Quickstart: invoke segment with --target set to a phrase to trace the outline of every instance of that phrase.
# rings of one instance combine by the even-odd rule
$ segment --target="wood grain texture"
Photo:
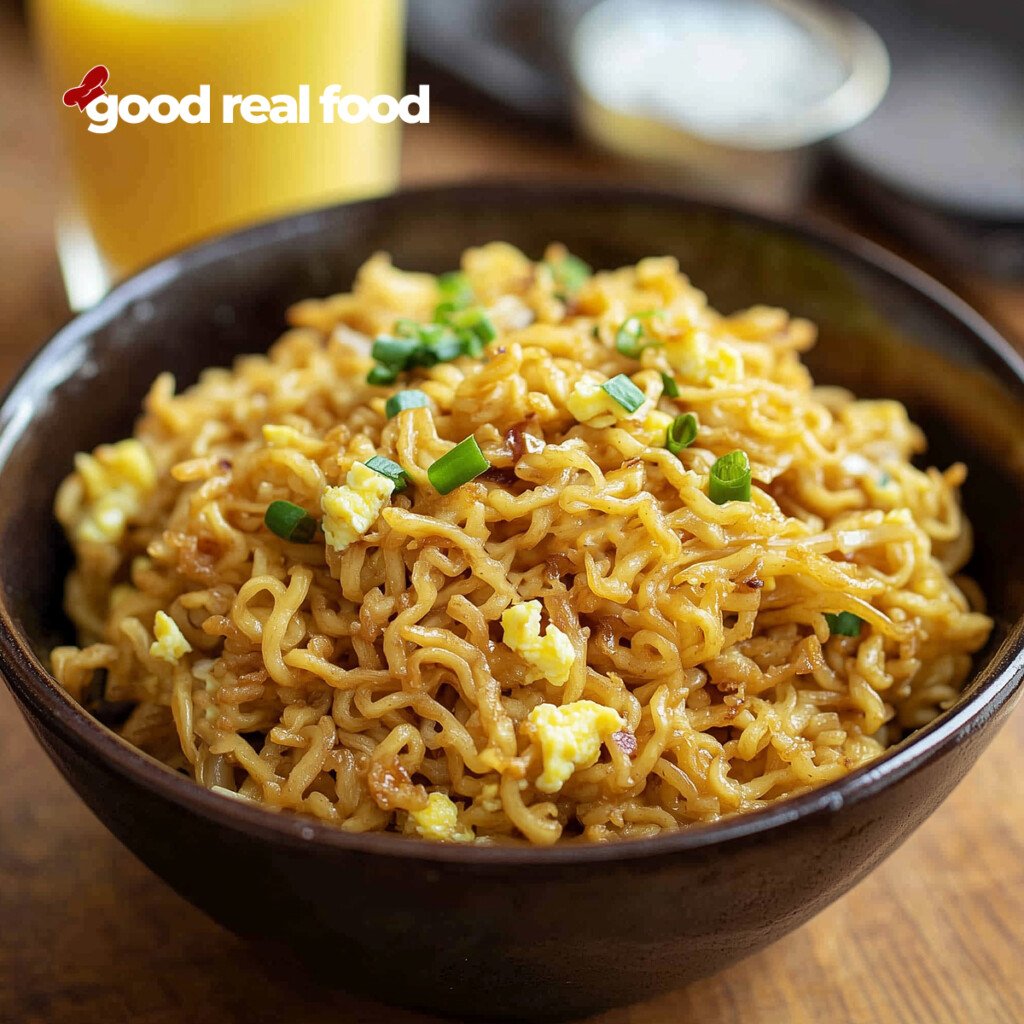
[[[0,1024],[234,1024],[392,1021],[407,1024],[430,1020],[335,993],[220,929],[172,893],[101,827],[48,762],[4,691],[0,692]],[[766,951],[712,978],[656,1000],[594,1018],[601,1024],[664,1024],[699,1020],[703,1024],[1013,1024],[1024,1020],[1024,786],[1024,714],[1020,709],[954,796],[905,845],[858,887],[807,925]],[[0,215],[5,243],[0,249],[0,380],[5,381],[28,353],[67,313],[62,303],[51,240],[55,163],[42,122],[43,103],[22,32],[7,13],[0,13]],[[428,129],[414,129],[406,139],[405,180],[420,182],[468,176],[617,177],[622,169],[578,146],[442,110]],[[1004,326],[1024,340],[1024,291],[954,276],[932,266]],[[485,978],[465,981],[486,991]]]

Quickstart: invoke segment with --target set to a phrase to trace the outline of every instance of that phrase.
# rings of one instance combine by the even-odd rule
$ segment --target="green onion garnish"
[[[458,339],[459,348],[456,353],[452,347],[453,355],[443,357],[442,362],[461,354],[476,357],[482,355],[485,345],[497,337],[497,331],[485,310],[479,307],[464,308],[448,303],[441,303],[435,312],[435,319],[440,322],[455,329]]]
[[[412,358],[412,365],[429,367],[441,362],[448,362],[458,357],[463,351],[462,345],[458,337],[449,331],[445,331],[435,338],[422,343]]]
[[[631,316],[621,324],[616,333],[615,340],[615,347],[619,353],[629,358],[638,358],[645,347],[642,343],[645,333],[644,326],[639,317]]]
[[[480,307],[466,308],[450,301],[439,305],[435,311],[435,320],[444,325],[444,329],[452,328],[456,331],[458,350],[455,349],[455,343],[445,341],[445,354],[437,361],[447,361],[463,354],[475,357],[482,355],[485,345],[497,337],[497,331],[485,310]]]
[[[470,435],[431,465],[427,471],[428,478],[435,489],[442,495],[446,495],[458,487],[472,480],[490,468],[490,463],[482,452],[475,438]]]
[[[437,284],[441,299],[443,304],[452,304],[453,309],[463,308],[471,303],[473,299],[473,291],[468,279],[465,274],[458,270],[438,275]]]
[[[433,318],[436,323],[447,323],[449,317],[454,313],[464,308],[464,305],[459,303],[447,301],[439,303],[435,308]]]
[[[601,385],[602,389],[621,406],[631,413],[639,409],[646,399],[645,395],[632,381],[626,374],[620,374]]]
[[[748,458],[745,452],[737,450],[718,458],[711,468],[708,495],[713,502],[720,505],[730,501],[751,501],[751,472]]]
[[[318,525],[317,520],[311,516],[300,506],[285,500],[275,500],[267,507],[264,518],[265,525],[275,534],[285,540],[300,543],[308,543],[313,539]]]
[[[490,318],[483,311],[473,329],[474,333],[485,343],[492,341],[497,337],[497,331]]]
[[[676,416],[666,432],[666,448],[673,454],[677,455],[685,448],[692,444],[696,438],[698,430],[698,422],[696,416],[690,412]]]
[[[463,353],[463,347],[459,338],[453,335],[447,334],[436,341],[428,343],[425,347],[438,362],[446,362],[454,360]]]
[[[435,322],[442,323],[449,323],[456,315],[470,306],[474,298],[473,291],[465,275],[459,271],[438,276],[438,287],[441,299],[440,303],[435,307],[434,318]]]
[[[364,463],[368,468],[392,481],[396,493],[402,491],[411,483],[411,479],[401,466],[388,458],[381,456],[374,456]]]
[[[393,382],[400,372],[417,366],[428,367],[455,359],[465,351],[463,340],[444,324],[419,324],[409,320],[400,320],[395,323],[396,335],[401,331],[403,336],[380,336],[373,342],[372,355],[378,364],[366,378],[370,384],[385,384]],[[487,326],[493,329],[488,320]]]
[[[418,336],[422,326],[416,321],[408,318],[401,318],[395,321],[392,329],[395,336],[402,338],[414,338]]]
[[[561,298],[575,294],[590,276],[592,272],[591,267],[581,259],[571,254],[567,254],[563,259],[555,263],[546,263],[551,272]]]
[[[853,613],[845,611],[835,614],[825,612],[824,616],[832,635],[855,637],[860,634],[863,619]]]
[[[398,370],[404,369],[420,347],[420,341],[416,338],[401,338],[385,336],[380,336],[373,343],[371,354],[376,361],[386,366],[393,367]]]
[[[411,389],[397,392],[388,398],[385,405],[385,412],[388,419],[395,417],[399,413],[409,409],[429,407],[429,400],[427,395],[419,390]]]
[[[445,325],[436,323],[420,324],[419,327],[417,337],[421,344],[428,344],[439,340],[449,333],[448,329]]]
[[[484,353],[485,343],[478,335],[469,331],[463,331],[459,333],[459,340],[462,354],[475,358],[479,357]]]
[[[679,397],[679,388],[677,383],[674,378],[662,371],[661,376],[663,384],[663,392],[666,397],[673,399]]]
[[[399,370],[393,367],[379,364],[371,369],[368,374],[366,380],[371,385],[383,386],[394,382],[397,378]]]
[[[486,311],[478,306],[453,312],[448,318],[448,323],[453,327],[459,330],[466,330],[471,331],[483,341],[488,342],[497,337],[497,332]]]

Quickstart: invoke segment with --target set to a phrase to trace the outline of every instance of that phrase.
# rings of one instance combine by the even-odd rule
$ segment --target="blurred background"
[[[184,244],[270,215],[427,184],[487,178],[601,181],[674,190],[852,230],[886,246],[939,277],[1024,347],[1024,17],[1019,0],[410,0],[0,0],[0,385],[74,308],[89,306],[113,281]],[[381,1020],[381,1012],[301,983],[265,979],[253,954],[167,891],[108,836],[58,780],[2,693],[0,697],[0,773],[9,788],[0,803],[0,920],[19,925],[0,930],[0,1022],[314,1021],[327,1008],[344,1020]],[[1024,1020],[1024,988],[1019,975],[1024,879],[998,876],[957,823],[981,819],[1024,866],[1024,826],[1017,805],[994,797],[1018,771],[1024,727],[1019,713],[986,759],[939,814],[870,879],[810,924],[760,956],[692,989],[605,1020],[735,1022],[741,1002],[752,1022],[807,1021],[1007,1022]],[[120,125],[110,136],[87,133],[80,112],[62,105],[61,95],[100,62],[110,66],[109,92],[182,95],[209,81],[213,92],[294,92],[299,83],[341,82],[351,93],[399,93],[431,86],[430,124],[335,126]],[[967,921],[957,900],[967,894],[982,916]],[[898,937],[876,956],[881,932]],[[419,1019],[387,1010],[392,1020]]]
[[[789,215],[822,214],[868,232],[928,265],[979,275],[983,283],[1024,280],[1024,16],[1008,0],[849,0],[843,5],[811,0],[408,0],[33,0],[6,3],[2,68],[6,195],[43,253],[52,225],[73,308],[87,307],[115,280],[156,258],[210,234],[277,214],[432,181],[488,176],[602,179],[679,190]],[[215,124],[122,124],[111,134],[89,134],[77,109],[62,107],[59,96],[101,61],[113,70],[108,92],[183,95],[211,82]],[[363,96],[431,87],[430,126],[336,125],[316,124],[316,94],[334,79]],[[294,93],[299,82],[312,83],[314,124],[273,126],[216,123],[217,97],[223,92]]]

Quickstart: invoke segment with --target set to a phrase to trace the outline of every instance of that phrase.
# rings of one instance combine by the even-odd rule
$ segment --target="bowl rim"
[[[533,847],[525,844],[486,846],[432,843],[381,832],[353,833],[316,819],[276,812],[211,792],[134,747],[88,713],[57,685],[11,617],[4,592],[0,589],[0,671],[14,695],[81,756],[116,771],[141,788],[207,820],[264,841],[340,854],[368,854],[481,868],[512,865],[525,869],[649,859],[702,852],[727,843],[755,841],[766,832],[814,817],[833,814],[926,767],[980,728],[1014,697],[1024,679],[1024,615],[1012,625],[986,666],[974,675],[958,704],[893,747],[876,761],[826,785],[757,810],[646,839]],[[91,309],[72,318],[37,349],[0,397],[0,479],[11,451],[33,421],[30,397],[55,384],[52,362],[182,272],[317,230],[322,219],[352,210],[354,216],[425,201],[464,205],[468,191],[476,201],[530,203],[531,199],[593,201],[621,205],[666,206],[723,215],[801,240],[829,253],[856,260],[908,290],[972,334],[979,347],[995,358],[1015,389],[1024,396],[1024,358],[975,310],[927,273],[863,237],[809,217],[785,217],[655,189],[619,185],[506,182],[490,180],[404,189],[387,196],[328,206],[267,221],[205,241],[153,263],[115,287]],[[59,372],[72,376],[80,367],[64,363]]]

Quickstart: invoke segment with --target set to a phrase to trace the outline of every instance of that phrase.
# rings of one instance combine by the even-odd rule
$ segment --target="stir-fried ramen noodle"
[[[498,242],[463,254],[461,276],[400,272],[381,254],[364,265],[350,294],[301,303],[289,312],[293,328],[269,351],[211,371],[179,395],[168,373],[155,380],[133,438],[79,456],[55,503],[76,555],[66,603],[83,645],[53,651],[56,679],[89,708],[129,702],[122,733],[132,743],[225,796],[313,816],[349,831],[384,830],[452,842],[598,840],[646,836],[758,807],[848,774],[953,702],[991,628],[974,584],[953,578],[971,554],[971,532],[957,502],[965,466],[920,470],[910,464],[925,442],[901,405],[814,386],[799,356],[814,342],[813,325],[771,307],[720,316],[667,257],[596,275],[555,245],[540,264]]]

